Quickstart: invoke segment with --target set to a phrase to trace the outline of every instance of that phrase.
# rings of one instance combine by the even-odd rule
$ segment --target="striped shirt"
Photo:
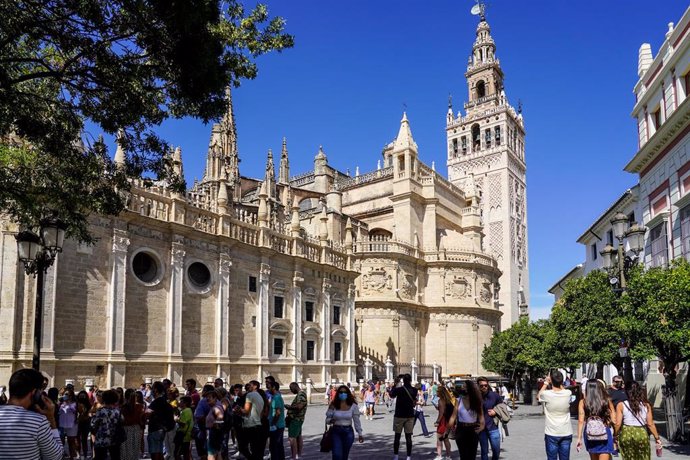
[[[15,405],[2,405],[0,409],[0,457],[4,460],[61,460],[63,456],[63,448],[60,442],[58,431],[52,430],[48,421],[45,416],[25,409]]]

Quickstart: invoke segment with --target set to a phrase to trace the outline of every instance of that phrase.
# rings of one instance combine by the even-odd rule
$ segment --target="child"
[[[177,419],[177,430],[174,441],[175,447],[175,460],[191,460],[191,454],[190,445],[192,437],[193,421],[193,415],[191,410],[192,400],[190,396],[182,396],[179,401],[179,405],[180,413]]]

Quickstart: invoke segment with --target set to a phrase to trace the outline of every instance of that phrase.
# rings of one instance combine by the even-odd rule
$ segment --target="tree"
[[[556,359],[562,367],[573,367],[583,362],[598,363],[601,370],[601,364],[613,364],[621,371],[624,360],[619,356],[620,341],[625,341],[630,345],[632,354],[641,348],[624,335],[626,329],[623,325],[627,319],[625,313],[619,304],[619,295],[611,288],[608,277],[604,272],[596,270],[581,278],[569,280],[562,296],[554,306],[550,318],[555,336],[551,338]]]
[[[482,353],[482,366],[488,370],[512,379],[516,375],[529,374],[532,380],[543,375],[555,364],[551,358],[548,348],[547,337],[549,333],[550,325],[548,321],[542,320],[531,322],[524,317],[509,328],[494,335],[489,345],[485,347]]]
[[[662,363],[665,382],[663,393],[667,415],[674,415],[669,417],[668,436],[673,440],[680,432],[680,407],[677,390],[677,368],[679,364],[690,359],[690,263],[681,258],[673,261],[668,268],[657,267],[646,270],[638,269],[633,271],[629,277],[626,295],[621,300],[629,318],[626,325],[628,334],[648,356],[657,356]]]
[[[183,181],[172,173],[167,145],[152,129],[168,118],[195,117],[205,122],[220,117],[225,107],[225,88],[257,75],[256,57],[265,53],[292,47],[294,38],[284,32],[284,20],[278,17],[270,19],[265,5],[258,5],[247,14],[238,0],[147,0],[136,2],[125,0],[18,0],[0,3],[0,167],[0,210],[24,225],[34,226],[47,211],[56,211],[69,225],[68,233],[82,241],[91,241],[87,220],[90,213],[117,214],[124,208],[123,190],[128,189],[126,174],[164,180],[172,187],[184,188]],[[126,154],[126,170],[116,168],[103,142],[83,135],[84,121],[94,122],[106,133],[122,132],[120,143]]]

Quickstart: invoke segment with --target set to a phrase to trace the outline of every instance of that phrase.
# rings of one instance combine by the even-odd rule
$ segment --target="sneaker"
[[[437,456],[433,459],[436,460],[445,460],[445,457]]]
[[[242,455],[241,454],[239,451],[237,452],[232,455],[231,454],[231,458],[238,458]]]

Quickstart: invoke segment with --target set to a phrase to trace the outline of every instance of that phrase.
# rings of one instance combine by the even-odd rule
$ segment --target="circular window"
[[[149,253],[141,251],[135,255],[132,261],[132,268],[133,272],[138,279],[145,283],[154,283],[157,279],[159,272],[159,265],[155,257]]]
[[[210,271],[206,265],[200,262],[195,262],[190,264],[187,270],[189,280],[192,285],[196,288],[202,289],[206,287],[210,284],[211,280],[211,275]]]

